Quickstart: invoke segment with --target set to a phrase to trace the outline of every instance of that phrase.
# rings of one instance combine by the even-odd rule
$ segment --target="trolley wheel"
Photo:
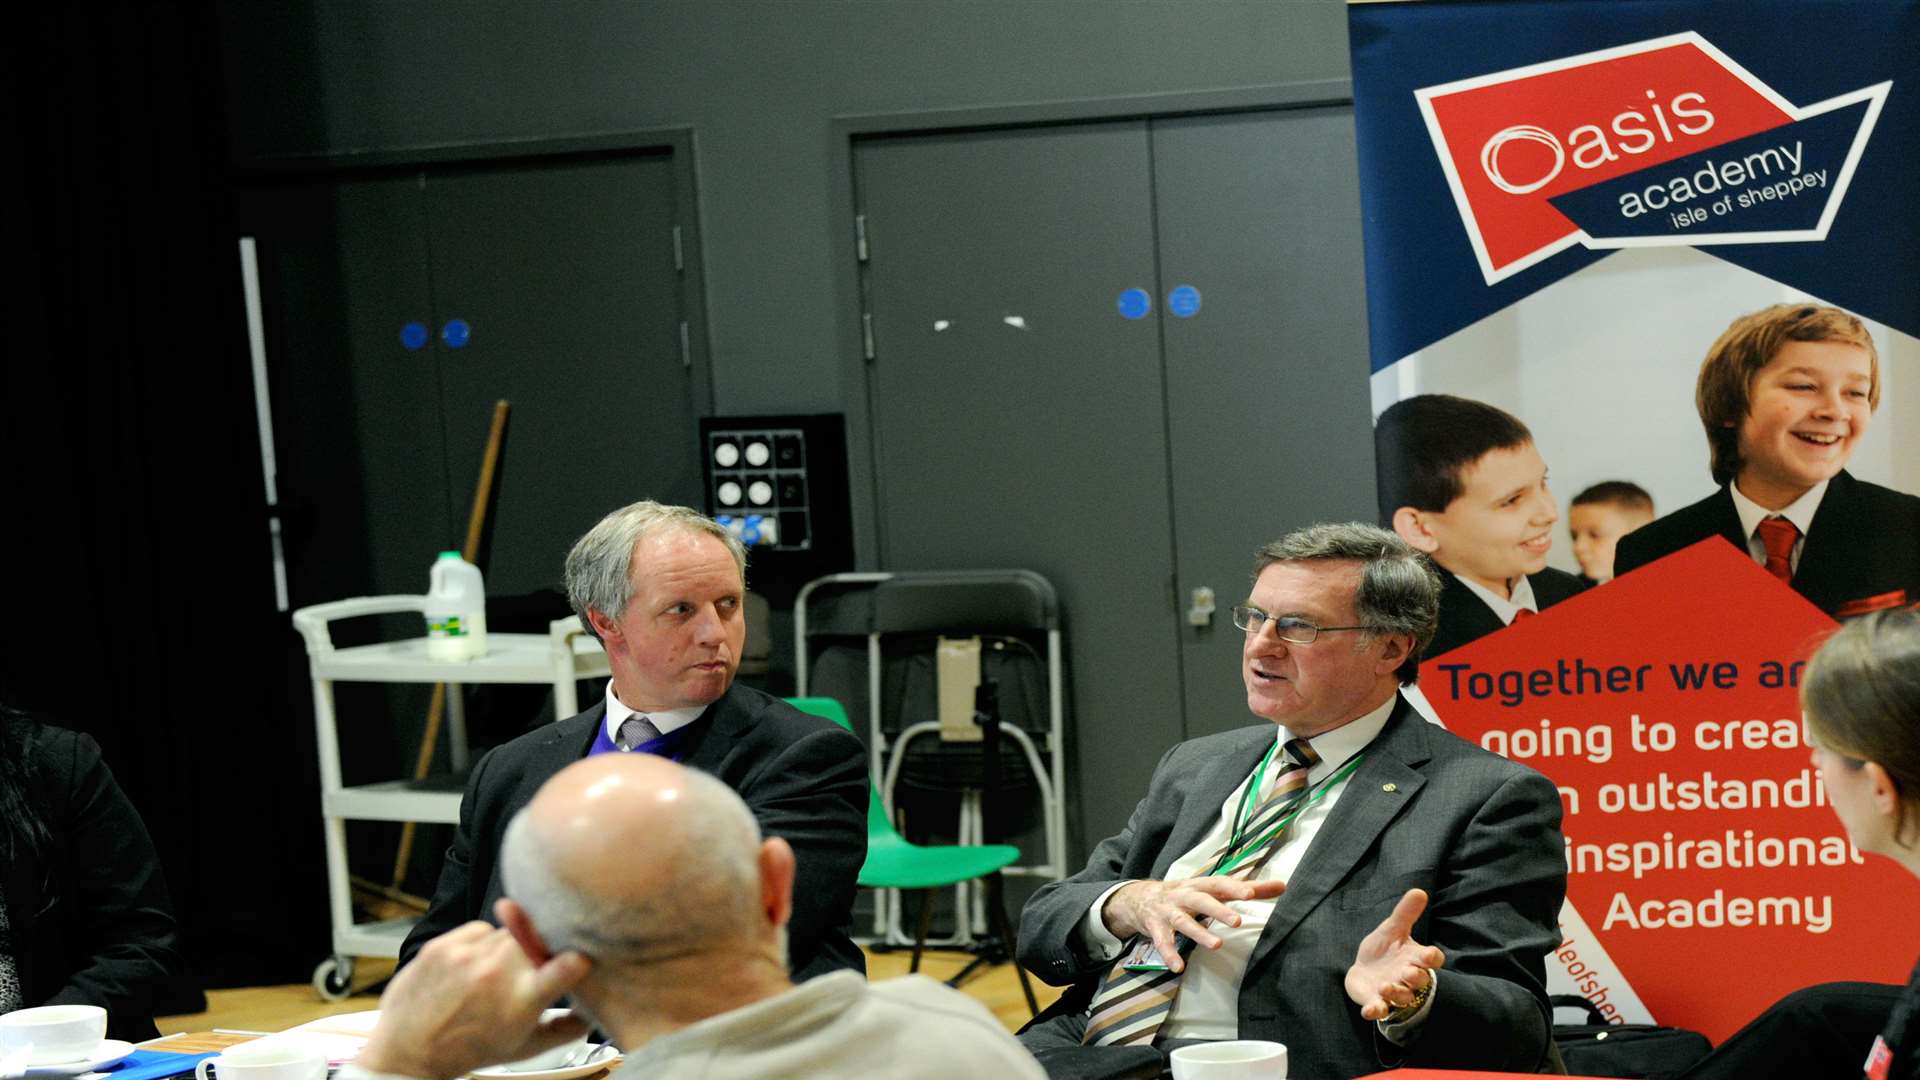
[[[311,984],[319,996],[325,1001],[336,1002],[344,1000],[350,993],[354,964],[352,956],[336,955],[323,960],[316,968],[312,977]]]

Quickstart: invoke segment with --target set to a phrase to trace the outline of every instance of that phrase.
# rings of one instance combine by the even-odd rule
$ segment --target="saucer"
[[[591,1075],[602,1070],[618,1068],[623,1059],[621,1055],[613,1054],[601,1059],[582,1064],[552,1069],[517,1071],[497,1067],[475,1070],[468,1074],[469,1080],[570,1080]]]
[[[117,1063],[132,1054],[135,1049],[131,1043],[120,1040],[106,1039],[96,1045],[88,1055],[73,1060],[31,1065],[23,1072],[25,1077],[53,1077],[68,1076],[96,1070]]]

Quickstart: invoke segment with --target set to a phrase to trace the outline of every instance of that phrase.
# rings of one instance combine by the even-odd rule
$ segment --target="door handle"
[[[1190,605],[1186,613],[1188,623],[1197,628],[1210,627],[1217,609],[1215,591],[1210,587],[1202,585],[1193,588],[1190,593]]]

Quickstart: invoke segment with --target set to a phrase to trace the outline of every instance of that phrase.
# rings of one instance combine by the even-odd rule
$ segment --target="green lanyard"
[[[1279,748],[1277,740],[1257,767],[1231,829],[1227,852],[1238,852],[1210,871],[1208,877],[1230,873],[1262,848],[1283,830],[1302,812],[1353,773],[1364,758],[1364,750],[1353,757],[1337,772],[1311,787],[1297,802],[1294,809],[1264,834],[1242,844],[1241,831],[1247,823],[1267,765]]]

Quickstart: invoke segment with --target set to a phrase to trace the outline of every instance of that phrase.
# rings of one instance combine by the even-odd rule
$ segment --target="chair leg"
[[[920,906],[915,941],[910,966],[910,974],[919,972],[922,955],[929,930],[934,889],[929,888],[920,891]]]
[[[1032,1016],[1038,1016],[1037,1001],[1031,987],[1028,974],[1018,961],[1015,949],[1015,938],[1006,912],[1003,887],[1004,881],[1001,873],[996,872],[987,879],[989,915],[994,924],[994,929],[1009,961],[1015,969]]]

